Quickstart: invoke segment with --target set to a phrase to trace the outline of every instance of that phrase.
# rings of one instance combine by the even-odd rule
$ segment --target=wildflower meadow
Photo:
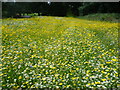
[[[57,88],[61,89],[70,88],[119,88],[118,65],[119,65],[118,60],[118,23],[107,22],[99,21],[93,21],[82,19],[75,18],[71,17],[61,17],[43,16],[39,16],[41,17],[23,18],[18,19],[12,18],[7,18],[2,20],[2,64],[0,64],[2,73],[0,75],[2,78],[2,89],[8,88],[12,88],[16,89],[21,88]]]

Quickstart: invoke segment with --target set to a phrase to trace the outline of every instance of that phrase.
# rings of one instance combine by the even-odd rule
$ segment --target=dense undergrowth
[[[95,14],[91,14],[83,16],[78,17],[82,19],[92,20],[96,21],[96,20],[100,21],[111,22],[115,23],[116,21],[116,23],[120,22],[120,14],[118,13],[99,13]]]

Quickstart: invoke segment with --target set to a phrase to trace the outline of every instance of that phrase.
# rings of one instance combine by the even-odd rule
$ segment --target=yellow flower
[[[20,86],[13,86],[14,89],[16,89]]]
[[[40,56],[40,58],[43,58],[43,56]]]
[[[76,84],[72,84],[75,86],[76,86]]]
[[[85,77],[85,79],[88,79],[88,77]]]
[[[120,83],[119,84],[118,82],[117,87],[120,87]]]
[[[71,85],[67,85],[67,88],[71,87],[69,86]]]
[[[106,79],[101,79],[102,81],[106,81]]]
[[[55,77],[58,77],[59,75],[60,74],[55,74]]]
[[[48,74],[48,72],[45,73]]]
[[[78,79],[80,77],[72,77],[72,80]]]
[[[89,74],[90,70],[86,70],[88,71],[85,73]]]
[[[76,68],[76,70],[79,70],[79,68]]]
[[[90,63],[88,62],[84,62],[84,64]]]
[[[22,76],[19,76],[18,79],[22,79]]]
[[[110,60],[109,62],[105,62],[108,64],[112,63]]]
[[[42,80],[46,80],[46,78],[42,78]]]
[[[88,83],[87,85],[90,86],[92,84]]]
[[[62,83],[59,83],[59,85],[62,85]]]
[[[33,88],[35,86],[33,85],[30,87]]]
[[[0,64],[1,67],[3,65],[1,64]]]
[[[55,80],[52,81],[55,82]]]
[[[100,82],[95,82],[95,84],[100,84]]]
[[[119,61],[116,59],[112,59],[112,61]]]
[[[37,78],[40,78],[42,76],[37,76]]]
[[[30,83],[28,82],[28,81],[24,83],[26,84]]]
[[[35,67],[37,67],[37,65],[32,66]]]
[[[20,59],[20,63],[21,62],[24,60]]]
[[[35,54],[30,57],[32,58],[36,57],[36,54]]]
[[[54,67],[51,65],[50,64],[50,68],[55,69],[57,68],[55,67]]]
[[[72,80],[75,80],[76,78],[77,77],[72,77]]]
[[[104,73],[106,72],[102,71],[100,72]]]
[[[0,74],[0,76],[5,75],[3,74],[4,73]]]

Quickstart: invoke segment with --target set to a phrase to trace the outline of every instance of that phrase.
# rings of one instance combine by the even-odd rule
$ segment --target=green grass
[[[118,88],[119,86],[118,79],[119,81],[118,74],[118,23],[113,23],[97,21],[92,21],[80,19],[69,17],[55,17],[41,16],[41,17],[18,19],[13,19],[11,18],[7,19],[3,19],[2,24],[2,64],[0,64],[2,72],[1,77],[2,75],[2,85],[3,89],[8,88],[16,88],[14,89],[23,88],[79,88]]]

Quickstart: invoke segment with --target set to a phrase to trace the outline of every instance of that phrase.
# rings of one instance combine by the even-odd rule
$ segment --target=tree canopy
[[[45,2],[3,2],[2,5],[2,9],[3,13],[2,16],[5,17],[12,17],[16,15],[17,14],[21,15],[22,13],[24,16],[25,12],[27,14],[34,13],[38,13],[39,17],[41,15],[58,16],[72,16],[87,15],[93,13],[119,13],[119,3],[115,2],[47,2],[49,3]]]

